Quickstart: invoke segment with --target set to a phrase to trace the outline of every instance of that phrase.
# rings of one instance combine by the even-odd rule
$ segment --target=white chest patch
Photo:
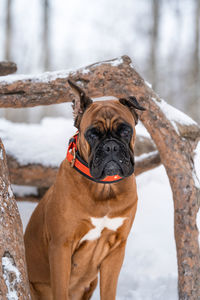
[[[81,243],[86,240],[93,240],[97,239],[101,236],[101,232],[102,232],[104,228],[111,229],[109,230],[115,231],[120,227],[121,227],[126,217],[122,217],[110,218],[106,216],[105,216],[101,218],[97,218],[91,217],[91,223],[96,227],[92,229],[85,235],[83,237],[80,241],[80,243]]]

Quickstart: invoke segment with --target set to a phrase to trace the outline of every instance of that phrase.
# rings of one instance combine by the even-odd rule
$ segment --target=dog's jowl
[[[133,96],[124,99],[94,102],[89,98],[81,88],[76,86],[73,82],[69,81],[70,86],[80,99],[80,105],[76,112],[75,119],[75,125],[79,131],[70,139],[66,158],[60,166],[55,183],[47,192],[34,211],[26,230],[25,237],[26,256],[32,300],[85,300],[90,299],[97,284],[98,273],[100,273],[100,294],[101,300],[114,300],[116,295],[118,277],[123,262],[127,238],[135,216],[137,204],[137,193],[134,172],[134,156],[135,126],[137,122],[137,109],[144,110]]]

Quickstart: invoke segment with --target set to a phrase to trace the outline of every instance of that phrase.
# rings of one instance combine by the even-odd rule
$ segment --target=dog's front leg
[[[100,290],[101,300],[115,300],[117,285],[119,273],[123,262],[125,250],[126,241],[123,242],[107,256],[103,261],[100,267]]]
[[[59,244],[51,243],[49,249],[49,260],[50,268],[51,286],[54,300],[69,300],[69,284],[71,268],[71,248],[70,244],[64,245],[66,244]]]

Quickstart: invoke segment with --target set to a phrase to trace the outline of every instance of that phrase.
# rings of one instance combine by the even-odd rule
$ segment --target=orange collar
[[[80,156],[78,152],[77,145],[77,140],[79,132],[77,131],[75,135],[69,140],[69,144],[67,154],[67,160],[70,162],[71,166],[72,167],[78,171],[80,173],[89,179],[98,183],[104,183],[104,184],[108,183],[112,183],[117,182],[123,179],[125,177],[121,177],[118,175],[108,176],[101,180],[96,180],[90,173],[90,169],[89,171],[88,165]]]

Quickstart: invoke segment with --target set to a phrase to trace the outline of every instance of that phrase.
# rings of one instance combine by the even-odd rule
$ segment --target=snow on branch
[[[200,136],[200,129],[198,125],[194,120],[184,113],[172,106],[162,99],[157,100],[157,99],[152,97],[152,100],[155,101],[165,115],[168,120],[170,121],[174,128],[177,133],[178,134],[186,138],[195,139],[199,136]]]
[[[18,285],[21,281],[21,275],[19,271],[16,266],[14,259],[10,254],[7,250],[2,257],[2,261],[3,277],[8,291],[6,295],[7,297],[7,299],[18,300],[18,295],[17,290],[19,289]]]

